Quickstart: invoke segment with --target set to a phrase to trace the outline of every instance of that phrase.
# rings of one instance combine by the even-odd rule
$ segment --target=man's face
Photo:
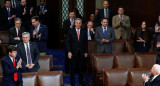
[[[92,22],[88,22],[87,26],[89,30],[90,29],[93,28],[93,23]]]
[[[10,1],[6,1],[5,6],[8,8],[12,7],[11,6],[11,2]]]
[[[125,14],[124,13],[124,9],[123,8],[119,8],[118,10],[118,14],[121,15]]]
[[[108,20],[107,19],[103,19],[103,21],[101,21],[102,26],[105,27],[108,25]]]
[[[12,56],[10,57],[15,58],[17,55],[17,51],[11,51],[13,52],[9,52],[9,56]]]
[[[81,28],[82,24],[83,23],[79,20],[76,20],[75,23],[75,27],[77,28]]]
[[[159,15],[158,20],[160,23],[160,17]]]
[[[105,9],[109,8],[109,2],[108,1],[104,1],[103,4],[103,6]]]
[[[44,0],[41,0],[40,3],[41,6],[44,6]]]
[[[36,21],[35,19],[31,19],[33,20],[31,21],[33,26],[36,27],[39,25],[39,21]]]
[[[26,6],[27,2],[26,4],[26,0],[21,0],[21,4],[22,6]]]
[[[15,21],[15,26],[16,28],[20,28],[21,26],[21,21]]]
[[[73,19],[75,18],[75,12],[70,12],[69,15],[70,18]]]
[[[28,43],[30,39],[29,35],[25,34],[23,36],[22,34],[22,39],[24,43]]]
[[[144,28],[146,28],[146,23],[144,22],[143,21],[141,27]]]

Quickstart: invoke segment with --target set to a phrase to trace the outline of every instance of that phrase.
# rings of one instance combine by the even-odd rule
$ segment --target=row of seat
[[[23,86],[63,86],[63,76],[62,71],[50,71],[48,72],[44,72],[30,73],[22,73],[23,79]],[[2,77],[4,76],[0,75],[0,84],[2,79]]]
[[[92,72],[93,78],[97,83],[102,84],[103,78],[103,69],[111,69],[128,68],[150,68],[155,64],[156,58],[156,54],[154,53],[134,53],[136,54],[128,53],[118,53],[114,54],[110,53],[97,53],[92,55]]]
[[[53,71],[53,59],[52,55],[42,55],[41,57],[40,55],[39,62],[38,60],[40,67],[41,68],[37,71],[42,72],[49,71]],[[3,72],[1,64],[1,59],[0,61],[0,74],[4,73]]]
[[[150,68],[132,68],[128,69],[103,69],[103,86],[144,86],[144,83],[142,78],[142,74],[144,73],[148,75],[151,75],[151,71]]]

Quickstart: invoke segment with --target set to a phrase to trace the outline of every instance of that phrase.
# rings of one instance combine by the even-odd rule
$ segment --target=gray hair
[[[158,64],[154,64],[153,66],[155,70],[159,75],[160,73],[160,65]]]
[[[22,19],[18,17],[14,19],[14,22],[18,21],[23,22],[20,20]]]
[[[28,32],[24,32],[23,31],[22,36],[24,35],[28,35],[30,38],[30,33]]]
[[[82,23],[82,19],[80,18],[78,18],[74,21],[80,20],[81,24]]]

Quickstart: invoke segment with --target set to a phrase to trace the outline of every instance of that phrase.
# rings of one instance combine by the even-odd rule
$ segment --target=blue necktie
[[[32,63],[30,51],[28,45],[29,44],[26,44],[27,48],[27,52],[28,64],[31,64]]]
[[[8,7],[8,18],[12,16],[11,15]],[[11,24],[11,20],[9,18],[9,24]]]
[[[104,37],[106,37],[106,27],[104,27]]]

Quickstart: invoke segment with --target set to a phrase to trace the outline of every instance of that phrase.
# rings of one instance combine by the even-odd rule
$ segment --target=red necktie
[[[79,42],[79,29],[77,29],[77,34],[78,40]]]
[[[16,82],[18,80],[18,76],[17,73],[18,72],[14,73],[14,81]],[[13,67],[16,67],[16,63],[13,57]]]
[[[19,38],[19,34],[20,30],[18,28],[18,36]]]

